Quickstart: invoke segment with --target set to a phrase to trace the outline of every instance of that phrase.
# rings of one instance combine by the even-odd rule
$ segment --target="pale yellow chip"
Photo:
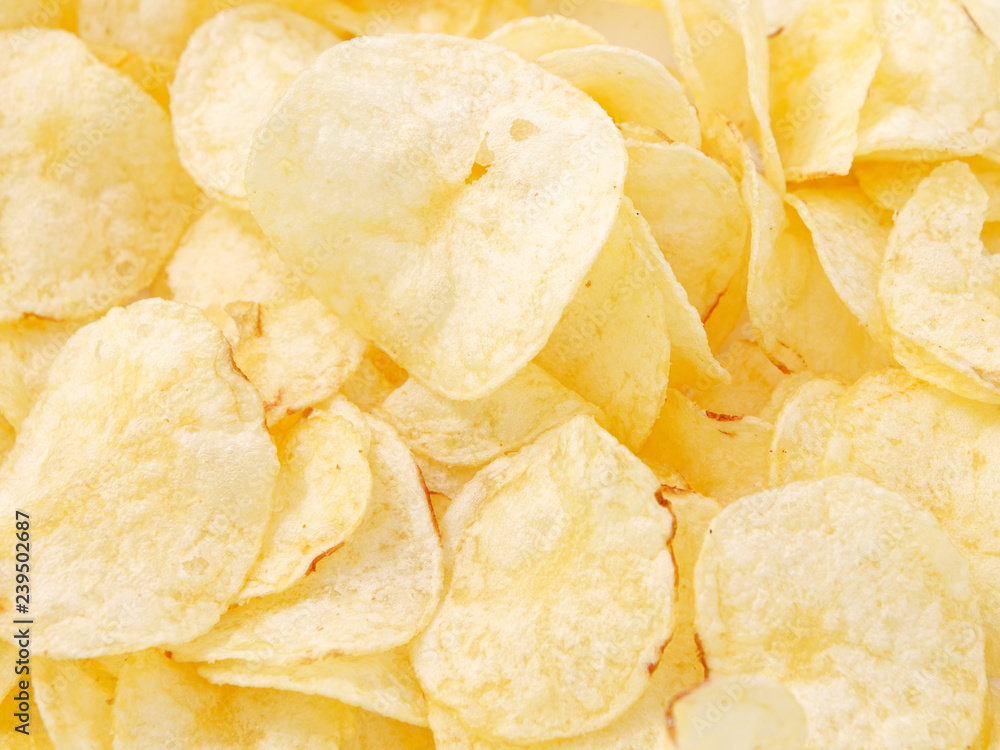
[[[974,746],[983,726],[987,685],[979,614],[967,563],[927,512],[916,508],[906,498],[861,478],[842,476],[811,482],[800,482],[746,497],[723,511],[712,523],[695,570],[697,628],[711,675],[755,674],[779,681],[793,694],[807,715],[808,747],[953,748]]]
[[[770,105],[774,135],[788,181],[798,181],[848,173],[858,144],[858,130],[861,109],[881,58],[881,41],[874,25],[873,0],[849,0],[836,3],[812,2],[790,23],[770,39]]]
[[[436,750],[434,738],[430,730],[426,728],[393,720],[375,713],[361,710],[357,712],[357,722],[360,739],[360,750],[385,750],[389,747],[393,750]]]
[[[371,500],[365,518],[343,547],[318,562],[313,572],[283,592],[256,598],[226,613],[214,629],[197,639],[171,647],[175,657],[185,661],[250,660],[270,664],[289,664],[333,654],[359,655],[388,650],[407,643],[428,624],[442,594],[443,577],[440,541],[422,481],[408,449],[390,427],[374,417],[364,417],[371,431],[371,445],[368,458],[373,480]]]
[[[510,381],[489,396],[472,401],[452,401],[436,394],[412,379],[406,381],[383,401],[376,413],[398,431],[403,439],[415,452],[446,465],[480,466],[505,453],[516,451],[545,431],[579,414],[589,414],[602,419],[598,409],[562,385],[537,365],[529,364]]]
[[[627,159],[622,137],[607,114],[581,91],[494,44],[434,35],[375,37],[336,45],[298,78],[256,134],[246,177],[252,211],[287,263],[304,275],[315,294],[428,387],[452,399],[484,397],[511,378],[541,349],[611,232],[622,193]]]
[[[764,415],[772,401],[775,391],[790,376],[771,362],[755,342],[741,339],[728,344],[719,356],[719,360],[730,375],[732,382],[713,385],[706,388],[696,388],[689,394],[690,398],[705,410],[721,414],[761,417],[770,422]]]
[[[604,728],[639,697],[669,637],[676,571],[667,545],[673,533],[673,517],[655,501],[658,484],[653,474],[589,417],[580,416],[549,432],[514,455],[494,461],[468,484],[447,514],[451,539],[458,539],[445,598],[428,628],[413,643],[413,664],[427,697],[456,712],[460,721],[482,735],[521,743],[544,741]]]
[[[172,59],[177,59],[181,54],[190,35],[196,27],[221,8],[217,5],[203,0],[76,0],[78,31],[82,39],[119,47],[143,54]]]
[[[311,296],[299,300],[282,302],[232,302],[224,310],[235,321],[236,333],[231,339],[235,363],[260,393],[264,406],[267,424],[271,426],[287,416],[301,411],[331,396],[341,388],[361,362],[367,343],[337,316]]]
[[[328,697],[392,719],[414,725],[427,726],[427,704],[411,665],[407,648],[403,647],[391,651],[359,656],[328,656],[304,663],[279,666],[262,665],[252,661],[226,660],[197,666],[199,674],[213,683],[249,687],[272,688]]]
[[[147,300],[110,311],[99,321],[80,330],[64,346],[51,367],[46,387],[21,429],[0,481],[0,507],[12,517],[18,509],[31,518],[33,653],[60,658],[83,658],[132,651],[174,640],[183,641],[210,629],[233,601],[258,553],[270,513],[278,464],[275,448],[265,429],[260,397],[232,364],[229,348],[219,331],[195,308],[161,300]],[[5,612],[14,611],[13,585],[6,587],[0,605]],[[3,552],[8,576],[14,576],[13,545]]]
[[[988,254],[980,238],[989,197],[967,165],[960,161],[941,165],[924,180],[899,214],[891,231],[877,290],[884,309],[895,359],[915,375],[967,397],[996,403],[1000,401],[1000,358],[995,343],[1000,333],[1000,267],[996,256]]]
[[[822,466],[826,473],[849,472],[868,478],[902,492],[919,505],[929,510],[968,560],[979,597],[986,638],[987,657],[991,674],[1000,675],[1000,539],[995,531],[1000,525],[1000,500],[995,488],[1000,484],[1000,441],[1000,407],[972,402],[922,382],[902,370],[889,370],[867,376],[854,385],[838,404],[832,433]]]
[[[649,223],[660,249],[703,320],[707,317],[737,273],[744,254],[749,226],[749,216],[740,196],[738,186],[726,169],[701,152],[684,144],[638,142],[633,136],[626,141],[630,162],[624,191]],[[631,128],[623,132],[634,135]]]
[[[126,49],[97,42],[88,42],[87,46],[91,53],[103,63],[129,77],[165,109],[169,109],[170,99],[169,85],[174,77],[177,65],[175,60],[137,53]]]
[[[20,646],[16,647],[3,640],[0,644],[0,667],[3,671],[0,674],[0,695],[6,696],[19,682],[19,676],[15,670],[19,667],[16,663],[20,657]]]
[[[757,750],[764,747],[770,750],[802,750],[806,745],[807,729],[805,713],[792,694],[781,684],[769,679],[751,675],[715,676],[680,697],[670,706],[671,735],[678,750]]]
[[[40,658],[33,658],[30,666],[35,699],[47,732],[54,745],[62,750],[112,750],[112,707],[117,680],[116,675],[94,660],[60,661]]]
[[[340,41],[339,37],[313,21],[289,10],[269,3],[254,3],[222,11],[199,27],[191,36],[179,61],[171,89],[170,111],[180,159],[199,187],[212,197],[245,209],[248,205],[244,177],[254,132],[298,74],[310,66],[323,51]]]
[[[341,393],[361,409],[369,412],[377,409],[392,392],[408,379],[408,374],[394,362],[381,350],[369,343],[361,362],[341,388]]]
[[[450,500],[458,496],[465,484],[467,484],[482,466],[461,466],[447,465],[419,455],[415,455],[415,459],[421,472],[422,477],[429,492],[436,519],[440,521],[444,514],[438,512],[438,506],[450,505]],[[445,502],[435,495],[447,497],[449,502]]]
[[[119,675],[113,709],[115,750],[183,747],[190,750],[358,750],[359,742],[355,709],[332,699],[285,691],[213,685],[199,676],[193,666],[173,662],[160,653],[147,651],[130,656]]]
[[[260,556],[251,569],[240,595],[240,601],[285,590],[312,570],[319,560],[343,546],[363,521],[372,493],[372,476],[367,460],[370,437],[360,412],[342,398],[332,410],[314,410],[276,438],[280,467],[274,493],[274,510],[264,538]],[[354,412],[353,420],[337,415],[338,411]]]
[[[60,30],[39,30],[26,39],[16,31],[0,32],[0,144],[0,274],[0,321],[13,321],[28,315],[60,320],[85,317],[131,299],[151,282],[171,253],[187,221],[196,190],[177,160],[166,112],[132,80],[99,62],[80,40]]]
[[[297,11],[308,15],[334,28],[341,29],[352,35],[367,36],[387,34],[435,33],[465,36],[473,32],[484,15],[486,2],[481,0],[377,0],[291,0],[287,4]]]
[[[558,50],[605,44],[609,41],[600,33],[591,27],[577,20],[558,15],[549,15],[517,19],[506,24],[485,37],[485,41],[500,45],[516,53],[527,61],[535,61],[544,54]]]
[[[22,27],[58,27],[63,24],[69,7],[74,4],[73,0],[6,0],[0,7],[0,29],[12,29]]]
[[[0,465],[2,465],[4,459],[14,445],[16,438],[16,433],[14,429],[6,419],[0,413]]]
[[[848,390],[838,381],[820,378],[815,378],[800,385],[783,406],[775,422],[775,429],[770,452],[769,475],[769,486],[776,487],[796,481],[821,477],[823,462],[829,440],[833,432],[836,406]]]
[[[773,433],[773,426],[757,417],[714,413],[703,409],[678,391],[671,388],[658,418],[649,437],[637,455],[653,468],[662,464],[675,467],[694,490],[726,504],[766,486],[768,452]]]
[[[1000,136],[1000,105],[996,93],[1000,84],[1000,50],[982,34],[962,4],[948,0],[927,0],[914,4],[907,0],[881,0],[875,4],[876,27],[885,30],[882,58],[861,111],[857,155],[870,158],[910,156],[928,158],[975,154],[994,144]]]

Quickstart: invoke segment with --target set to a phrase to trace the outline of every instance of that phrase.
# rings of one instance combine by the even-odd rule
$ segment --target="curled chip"
[[[56,747],[110,749],[113,718],[112,709],[117,679],[117,675],[95,660],[52,660],[37,657],[31,665],[32,682],[36,701],[47,732]]]
[[[248,660],[271,664],[289,664],[318,658],[332,653],[358,655],[390,650],[406,643],[428,624],[442,594],[443,576],[440,542],[420,475],[410,453],[393,430],[378,419],[365,417],[372,436],[368,458],[374,484],[367,514],[343,547],[318,561],[313,572],[284,591],[251,600],[225,614],[214,629],[195,640],[172,647],[174,657],[185,661]]]
[[[516,53],[526,60],[535,61],[544,54],[558,50],[594,45],[607,44],[607,39],[594,29],[577,20],[557,15],[516,19],[499,28],[486,37],[485,41],[500,45]]]
[[[804,750],[807,736],[806,717],[801,707],[789,691],[779,683],[750,674],[714,677],[677,698],[670,706],[671,731],[677,750],[757,750],[764,747],[770,750]]]
[[[452,399],[482,398],[508,380],[540,350],[598,254],[613,226],[625,181],[626,155],[622,137],[607,114],[581,91],[494,44],[434,35],[409,35],[359,39],[334,46],[297,79],[256,134],[246,176],[251,210],[286,262],[304,276],[315,294],[426,386]]]
[[[577,417],[550,431],[514,455],[498,459],[476,475],[448,511],[449,535],[456,543],[447,595],[429,626],[413,645],[414,668],[429,700],[443,704],[477,734],[518,743],[546,741],[601,729],[622,713],[641,695],[670,635],[675,572],[668,546],[673,532],[673,517],[656,503],[657,481],[650,471],[587,416]]]
[[[16,31],[0,32],[0,143],[6,144],[0,158],[0,291],[0,321],[13,321],[28,314],[59,320],[85,317],[129,300],[150,283],[169,256],[188,219],[196,194],[174,151],[168,118],[160,106],[131,80],[100,63],[77,38],[60,30],[39,30],[26,37]]]
[[[967,165],[958,161],[943,164],[925,178],[897,217],[890,235],[877,292],[884,306],[895,359],[915,375],[966,397],[1000,403],[1000,357],[995,346],[1000,333],[1000,277],[996,257],[987,252],[980,238],[989,197]]]
[[[244,173],[255,130],[298,74],[313,63],[320,53],[340,41],[338,37],[317,23],[284,8],[265,3],[255,3],[226,10],[214,16],[193,33],[180,59],[172,86],[170,109],[180,160],[197,183],[209,196],[243,208],[247,207]]]
[[[559,50],[544,55],[536,61],[545,69],[565,79],[595,99],[616,122],[630,122],[655,128],[673,141],[684,142],[696,148],[701,146],[701,132],[696,111],[688,100],[680,83],[660,62],[636,50],[600,44]]]
[[[228,347],[220,332],[195,308],[161,300],[148,300],[115,309],[71,337],[53,363],[46,388],[23,425],[0,482],[0,506],[13,517],[16,509],[29,514],[32,520],[33,643],[38,653],[56,658],[81,658],[132,651],[172,641],[184,641],[209,629],[233,602],[257,556],[270,513],[278,463],[273,444],[264,428],[260,398],[233,365]],[[14,611],[12,577],[0,604],[5,611]],[[12,576],[14,547],[2,553]]]
[[[820,476],[827,446],[834,429],[834,415],[837,404],[848,390],[837,381],[820,378],[815,378],[801,385],[786,402],[777,417],[770,451],[769,474],[769,485],[773,487],[781,486],[794,481],[810,479]]]
[[[861,478],[839,476],[812,482],[799,482],[744,498],[723,511],[712,523],[695,570],[697,628],[711,675],[755,674],[779,681],[794,695],[808,718],[808,747],[953,748],[975,746],[983,726],[987,687],[981,626],[967,563],[926,511],[917,509],[902,496]]]
[[[367,459],[370,436],[359,410],[341,399],[332,410],[314,410],[277,437],[278,456],[281,465],[274,494],[274,511],[264,538],[260,556],[251,569],[240,596],[242,600],[284,590],[306,575],[319,559],[342,546],[363,520],[371,496],[372,478]],[[349,412],[346,419],[336,411]]]

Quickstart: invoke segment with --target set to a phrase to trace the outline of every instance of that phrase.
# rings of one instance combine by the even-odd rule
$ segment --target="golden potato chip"
[[[848,173],[858,144],[858,129],[861,109],[881,58],[881,42],[874,25],[873,0],[849,0],[833,4],[812,2],[790,23],[770,39],[770,104],[774,135],[787,180],[796,181]]]
[[[219,5],[198,0],[76,0],[78,31],[84,41],[106,44],[157,57],[176,59],[180,56],[190,35],[196,27],[220,9]]]
[[[693,390],[688,396],[704,409],[719,414],[724,414],[761,417],[767,409],[778,386],[789,377],[772,363],[755,342],[740,339],[729,344],[719,356],[719,360],[731,376],[730,382]]]
[[[433,736],[429,729],[400,722],[366,711],[357,711],[357,722],[360,739],[360,750],[384,750],[389,747],[395,750],[436,750]]]
[[[15,509],[27,515],[31,526],[33,653],[58,658],[83,658],[132,651],[174,640],[183,641],[209,629],[233,602],[257,556],[270,513],[278,463],[273,443],[265,430],[260,397],[233,366],[228,345],[217,329],[193,307],[161,300],[146,300],[113,310],[75,334],[55,357],[46,387],[23,425],[0,482],[0,507],[14,519]],[[0,609],[14,611],[14,545],[1,552],[9,584],[0,595]]]
[[[514,20],[496,30],[487,36],[485,40],[509,49],[528,61],[535,61],[544,54],[558,50],[595,45],[608,44],[607,39],[596,30],[577,20],[558,15],[536,16]]]
[[[807,730],[805,713],[792,694],[781,684],[765,678],[749,675],[715,676],[676,699],[670,706],[671,735],[678,750],[756,750],[763,747],[772,750],[802,750],[806,745]]]
[[[327,656],[306,663],[272,666],[259,664],[252,661],[226,660],[197,666],[199,674],[213,683],[249,687],[272,688],[328,697],[409,724],[427,726],[427,704],[411,665],[406,647],[390,651],[359,656]]]
[[[160,653],[147,651],[130,656],[119,675],[114,704],[114,747],[118,750],[183,747],[192,750],[283,750],[291,748],[306,750],[356,750],[359,746],[356,710],[331,699],[285,691],[213,685],[199,676],[192,665],[177,664]]]
[[[320,559],[342,546],[362,522],[372,494],[372,476],[367,460],[370,437],[360,412],[342,398],[333,411],[314,410],[276,438],[279,460],[281,465],[274,491],[274,510],[264,538],[260,555],[250,570],[240,596],[242,600],[283,591],[307,574]],[[353,411],[356,417],[351,421],[336,413],[344,410]]]
[[[650,126],[665,134],[670,140],[686,143],[695,148],[701,146],[701,132],[695,108],[688,100],[679,81],[658,61],[634,49],[603,44],[557,50],[537,58],[537,63],[547,70],[569,81],[576,87],[594,98],[616,122],[629,122]]]
[[[824,473],[849,472],[871,479],[901,492],[932,513],[968,561],[979,596],[990,673],[1000,675],[1000,539],[995,531],[1000,525],[1000,501],[995,489],[1000,480],[1000,456],[996,449],[1000,420],[1000,407],[970,401],[920,381],[904,371],[896,369],[872,374],[858,381],[837,406],[832,435],[822,463]]]
[[[28,26],[35,27],[59,27],[67,14],[68,6],[72,5],[71,0],[6,0],[0,7],[0,29],[11,29]]]
[[[0,709],[5,717],[9,717],[0,728],[0,750],[53,750],[54,746],[50,740],[43,722],[34,710],[35,705],[31,697],[27,700],[17,697],[21,694],[18,688],[10,691],[0,703]],[[16,730],[16,726],[21,726],[22,718],[16,715],[26,708],[29,723],[26,728],[31,734],[25,734]]]
[[[1000,135],[1000,103],[997,92],[1000,81],[1000,52],[980,31],[961,3],[944,0],[925,0],[915,4],[907,0],[881,0],[875,4],[876,27],[885,31],[882,57],[861,112],[857,155],[872,158],[898,158],[903,155],[927,158],[974,154],[995,143]]]
[[[629,167],[624,191],[646,219],[664,256],[687,293],[688,299],[704,320],[737,273],[744,254],[749,224],[747,211],[741,199],[738,186],[726,170],[706,155],[684,144],[643,143],[630,138],[626,141],[629,157]]]
[[[40,658],[32,659],[31,672],[33,676],[34,696],[49,737],[57,748],[68,750],[112,750],[112,706],[117,680],[116,676],[94,660],[72,661],[59,661]]]
[[[473,401],[452,401],[436,394],[410,378],[388,396],[377,410],[377,414],[395,428],[412,450],[445,465],[480,466],[502,454],[515,451],[549,429],[579,414],[589,414],[602,419],[599,410],[565,387],[535,364],[529,364],[511,380],[489,396]]]
[[[993,255],[988,254],[979,236],[982,231],[988,197],[967,164],[951,161],[935,169],[919,186],[898,216],[891,232],[877,291],[889,325],[894,359],[915,375],[966,397],[1000,403],[1000,361],[994,343],[1000,333],[1000,278]]]
[[[27,315],[56,319],[83,318],[129,300],[151,282],[171,253],[187,221],[186,209],[195,199],[195,189],[178,162],[166,113],[131,80],[99,62],[78,39],[61,30],[44,30],[25,38],[15,31],[0,33],[0,87],[6,93],[0,101],[0,142],[6,144],[0,160],[0,272],[0,321],[14,321]]]
[[[711,675],[755,674],[781,682],[802,706],[808,720],[808,747],[951,748],[974,746],[983,726],[986,683],[982,631],[967,563],[927,512],[916,508],[904,497],[863,479],[843,476],[798,483],[743,498],[713,520],[695,570],[697,629]]]
[[[174,77],[177,65],[175,60],[136,53],[122,48],[95,42],[88,42],[87,46],[90,52],[106,65],[129,77],[165,109],[169,109],[170,97],[169,85]]]
[[[675,467],[697,492],[710,496],[725,504],[766,486],[768,452],[773,433],[773,425],[753,416],[719,414],[705,410],[671,387],[651,433],[637,455],[650,466],[666,465]]]
[[[298,74],[310,66],[323,51],[340,41],[339,37],[318,24],[285,8],[266,3],[254,3],[222,11],[199,27],[191,36],[179,61],[171,90],[170,111],[180,160],[200,188],[212,197],[248,209],[244,176],[254,132]]]
[[[429,700],[443,704],[476,733],[518,743],[546,741],[604,728],[638,699],[669,638],[675,573],[668,545],[673,532],[673,517],[656,503],[657,482],[653,474],[589,417],[579,416],[554,429],[514,455],[495,460],[469,483],[446,515],[452,539],[460,538],[453,560],[447,594],[428,628],[415,640],[412,653],[415,670]]]
[[[257,132],[246,175],[252,212],[287,263],[304,275],[315,294],[425,385],[451,399],[482,398],[508,380],[541,349],[611,232],[622,193],[627,158],[621,134],[599,106],[572,86],[494,44],[431,35],[369,38],[336,45],[299,77]]]
[[[408,379],[408,373],[394,362],[382,350],[370,343],[366,347],[362,361],[341,388],[341,392],[353,403],[365,411],[374,411],[384,401],[386,397]]]
[[[776,487],[795,481],[815,478],[821,475],[824,455],[834,427],[834,415],[836,407],[848,390],[841,384],[834,380],[815,378],[801,385],[786,402],[777,417],[770,453],[769,486]]]
[[[15,671],[17,666],[16,662],[19,657],[19,647],[16,647],[5,641],[0,641],[0,676],[0,695],[6,696],[19,681],[18,679],[19,675]]]
[[[443,580],[440,542],[419,472],[406,446],[389,426],[374,417],[364,417],[371,431],[371,445],[368,457],[373,479],[372,495],[365,518],[341,549],[317,562],[314,571],[281,593],[256,598],[226,613],[213,630],[192,641],[170,647],[176,658],[186,661],[249,660],[265,664],[289,664],[330,654],[359,655],[388,650],[406,643],[428,624],[442,594]]]
[[[15,430],[5,418],[0,413],[0,465],[2,465],[4,459],[14,445],[16,437]]]
[[[417,463],[429,492],[432,506],[435,511],[435,517],[440,521],[444,513],[437,513],[439,503],[443,504],[441,499],[435,495],[443,495],[450,499],[458,496],[466,483],[483,467],[479,466],[470,467],[464,466],[447,465],[416,454],[414,458]]]
[[[353,330],[314,297],[281,303],[232,302],[224,310],[234,320],[237,333],[231,340],[234,362],[257,389],[263,399],[267,424],[271,426],[290,414],[296,413],[323,400],[337,392],[361,362],[367,344]]]

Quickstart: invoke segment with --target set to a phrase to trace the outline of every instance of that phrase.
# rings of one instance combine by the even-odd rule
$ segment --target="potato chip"
[[[281,465],[274,491],[274,511],[264,538],[260,556],[251,568],[240,596],[241,600],[283,591],[307,574],[319,560],[342,546],[362,522],[372,494],[372,477],[367,460],[370,437],[360,412],[344,400],[339,400],[336,410],[314,410],[277,437],[278,456]],[[354,424],[336,413],[342,409],[355,412]]]
[[[199,187],[212,197],[242,208],[248,208],[244,176],[254,132],[298,74],[310,66],[323,51],[340,41],[339,37],[320,25],[287,9],[267,3],[254,3],[222,11],[199,27],[191,36],[179,61],[171,90],[170,110],[180,159]]]
[[[32,711],[34,704],[31,698],[27,701],[18,698],[19,690],[11,690],[0,703],[0,709],[5,717],[10,717],[0,728],[0,750],[53,750],[54,746],[49,738],[42,720]],[[26,707],[30,722],[27,728],[31,734],[26,734],[16,731],[15,727],[20,725],[20,718],[16,714]]]
[[[197,0],[76,0],[77,8],[78,32],[85,41],[106,44],[157,57],[176,59],[180,56],[190,35],[198,25],[209,18],[221,6]]]
[[[693,390],[688,396],[705,410],[720,414],[751,416],[761,417],[768,407],[777,388],[789,376],[774,365],[755,342],[740,339],[729,344],[719,356],[719,360],[730,374],[731,382],[713,385],[706,388]]]
[[[841,384],[834,380],[815,378],[803,384],[795,391],[784,405],[777,418],[770,453],[769,486],[776,487],[795,481],[810,479],[820,476],[825,452],[834,427],[834,414],[836,407],[848,390]]]
[[[290,4],[294,10],[311,15],[331,26],[344,29],[354,35],[379,35],[389,33],[436,33],[463,36],[471,34],[483,15],[485,0],[401,0],[347,0],[343,3],[320,0],[293,0]]]
[[[71,0],[6,0],[0,8],[0,29],[11,29],[28,26],[35,27],[59,27],[62,23]]]
[[[750,674],[714,677],[676,699],[670,708],[671,735],[678,750],[756,750],[761,747],[773,750],[802,750],[806,745],[807,730],[805,713],[790,692],[779,683]]]
[[[452,401],[438,395],[411,379],[392,392],[383,402],[376,413],[395,428],[412,450],[445,465],[480,466],[502,454],[515,451],[533,440],[547,430],[579,414],[588,414],[602,419],[599,410],[562,385],[538,366],[530,363],[510,381],[489,396],[473,401]]]
[[[987,750],[996,750],[1000,749],[1000,689],[992,685],[990,690],[991,696],[991,704],[994,721],[992,732],[990,736],[990,743]]]
[[[359,743],[355,709],[331,699],[285,691],[213,685],[199,676],[193,666],[174,663],[159,653],[147,651],[130,656],[120,674],[114,704],[114,747],[118,750],[183,747],[192,750],[284,750],[288,748],[307,750],[357,750]]]
[[[25,38],[15,31],[0,33],[0,87],[6,92],[0,103],[0,142],[5,144],[0,160],[0,278],[0,321],[14,321],[27,315],[57,319],[82,318],[131,299],[152,280],[172,251],[187,220],[185,207],[194,201],[195,191],[176,158],[167,116],[157,104],[131,80],[100,63],[79,40],[64,31],[46,30]]]
[[[68,750],[112,750],[112,706],[117,680],[116,676],[95,660],[75,661],[60,661],[38,658],[32,660],[31,671],[33,675],[34,696],[49,737],[58,748]]]
[[[131,651],[173,640],[183,641],[209,629],[235,599],[258,552],[272,507],[271,495],[279,468],[274,446],[264,427],[260,398],[232,363],[229,348],[219,331],[196,309],[163,300],[143,300],[124,309],[116,308],[72,337],[54,360],[45,389],[23,425],[0,482],[0,504],[12,519],[17,509],[31,516],[33,653],[59,658],[84,658]],[[12,579],[8,579],[0,607],[10,613],[14,608]],[[12,545],[1,554],[9,577],[14,574]]]
[[[902,496],[861,478],[843,476],[798,483],[746,497],[723,511],[712,523],[695,570],[697,628],[711,675],[755,674],[779,681],[793,694],[807,715],[808,747],[949,748],[974,746],[983,726],[986,685],[982,631],[967,563],[926,511],[916,509]]]
[[[988,197],[969,167],[961,162],[950,162],[937,168],[923,181],[897,217],[890,236],[877,291],[889,325],[894,358],[915,375],[967,397],[996,403],[1000,401],[1000,361],[994,343],[1000,333],[1000,280],[995,257],[987,253],[980,239]]]
[[[431,503],[434,510],[436,519],[440,520],[444,514],[438,512],[438,505],[442,503],[441,499],[435,495],[443,495],[449,499],[457,497],[463,488],[482,467],[450,466],[416,454],[415,459],[421,472],[422,477],[429,491]]]
[[[388,748],[395,750],[435,750],[434,738],[429,729],[400,722],[366,711],[357,711],[357,722],[360,739],[360,750],[384,750]]]
[[[755,417],[722,414],[706,411],[674,389],[669,389],[662,409],[650,435],[638,454],[643,461],[653,467],[663,464],[674,466],[697,492],[710,496],[725,504],[766,486],[768,452],[774,426]]]
[[[769,40],[781,34],[783,30],[797,20],[804,11],[814,4],[816,0],[762,0],[766,30]]]
[[[684,144],[641,143],[632,138],[626,141],[629,157],[629,167],[624,191],[649,223],[658,245],[703,321],[737,273],[744,254],[749,226],[747,211],[740,197],[738,185],[724,168],[700,152]]]
[[[558,50],[542,56],[536,60],[545,69],[565,79],[595,99],[616,122],[630,122],[650,126],[665,134],[670,140],[686,143],[695,148],[701,145],[700,127],[695,108],[688,100],[679,81],[658,61],[636,50],[603,44]]]
[[[834,4],[814,2],[770,40],[770,103],[774,135],[787,180],[796,181],[848,173],[858,144],[858,129],[861,109],[881,58],[881,41],[875,30],[872,0],[850,0]]]
[[[1000,456],[997,452],[997,434],[1000,429],[1000,407],[968,401],[919,380],[901,370],[887,370],[861,378],[838,404],[833,429],[823,463],[824,473],[850,472],[876,481],[905,494],[933,514],[954,543],[968,560],[979,595],[990,673],[1000,675],[1000,543],[995,530],[1000,524],[1000,503],[995,488],[1000,481]]]
[[[177,65],[175,60],[136,53],[122,48],[95,42],[87,42],[88,50],[103,63],[125,75],[136,83],[165,109],[169,109],[170,99],[169,85],[174,77]]]
[[[15,670],[17,665],[16,662],[19,657],[19,647],[16,647],[4,641],[0,641],[0,676],[0,695],[6,696],[18,682],[18,676]]]
[[[371,446],[368,457],[373,479],[371,500],[365,518],[343,547],[318,562],[313,572],[283,592],[256,598],[226,613],[214,629],[197,639],[171,647],[175,657],[184,661],[251,660],[266,664],[289,664],[330,654],[359,655],[388,650],[406,643],[428,624],[442,593],[443,579],[440,542],[420,475],[407,448],[390,427],[374,417],[365,417],[371,431]]]
[[[367,344],[351,328],[313,297],[285,303],[234,302],[226,306],[225,311],[236,323],[237,334],[231,339],[234,362],[257,389],[263,400],[267,424],[271,426],[290,414],[296,413],[323,400],[337,392],[361,362]]]
[[[593,28],[574,19],[558,15],[536,16],[515,20],[499,28],[486,37],[485,41],[500,45],[516,53],[527,61],[535,61],[544,54],[558,50],[595,45],[603,45],[608,43],[607,39]]]
[[[392,651],[359,656],[327,656],[306,663],[274,666],[263,665],[250,661],[228,660],[198,666],[199,674],[213,683],[251,687],[272,688],[328,697],[409,724],[427,726],[427,704],[416,678],[406,648],[399,648]]]
[[[904,155],[928,158],[975,154],[995,143],[1000,135],[1000,103],[997,92],[1000,81],[1000,51],[983,35],[962,5],[948,0],[928,0],[915,4],[907,0],[882,0],[875,5],[877,27],[885,31],[882,58],[861,111],[857,155],[872,158],[899,158]]]
[[[418,35],[353,40],[330,49],[296,81],[256,134],[247,174],[251,210],[286,261],[304,275],[315,294],[428,387],[452,399],[479,399],[507,381],[540,350],[610,234],[622,194],[626,157],[621,135],[600,107],[570,85],[494,45],[473,40]]]
[[[1,414],[0,417],[0,465],[2,465],[4,459],[15,443],[16,435],[14,428],[10,424]]]

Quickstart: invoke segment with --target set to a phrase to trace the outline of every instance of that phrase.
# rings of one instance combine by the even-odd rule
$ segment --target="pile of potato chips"
[[[540,750],[995,750],[1000,747],[1000,5],[990,0],[307,0],[5,0],[0,7],[0,520],[0,695],[0,747],[143,749]],[[29,519],[30,564],[15,554],[15,512]],[[22,681],[30,682],[30,734],[16,727]],[[30,620],[30,660],[13,635]]]

